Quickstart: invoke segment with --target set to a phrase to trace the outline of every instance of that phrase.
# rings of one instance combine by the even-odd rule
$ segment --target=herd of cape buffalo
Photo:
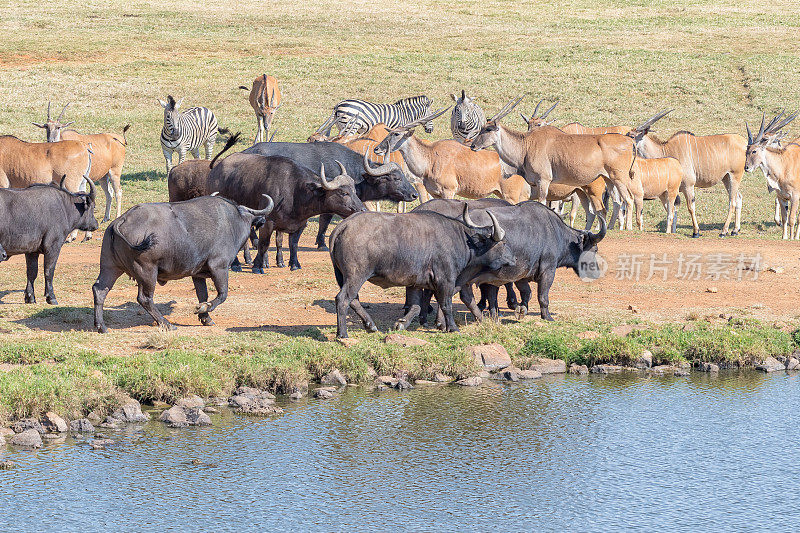
[[[567,267],[583,278],[599,276],[597,246],[607,232],[606,219],[599,215],[599,231],[572,229],[544,202],[532,200],[513,203],[501,198],[481,198],[464,201],[445,196],[425,201],[406,214],[368,211],[364,201],[412,202],[422,193],[409,181],[408,166],[389,159],[388,155],[413,134],[413,125],[429,123],[443,112],[429,113],[406,128],[389,128],[387,137],[361,152],[339,142],[257,142],[242,152],[220,157],[238,141],[239,134],[229,137],[224,149],[211,160],[191,159],[171,168],[168,177],[169,202],[138,204],[121,214],[120,163],[115,152],[124,152],[127,142],[124,135],[98,134],[47,143],[3,142],[8,136],[0,137],[0,187],[0,227],[0,261],[18,253],[26,256],[27,280],[24,301],[32,304],[40,254],[44,259],[46,302],[57,306],[52,280],[62,244],[74,238],[77,231],[97,231],[95,180],[100,182],[107,196],[105,220],[109,219],[113,182],[119,214],[105,230],[100,257],[100,272],[93,286],[95,329],[106,333],[103,311],[104,300],[117,279],[125,273],[138,283],[138,302],[162,328],[176,329],[158,310],[153,299],[156,285],[191,276],[199,303],[196,312],[202,325],[214,324],[209,314],[227,298],[229,270],[241,270],[239,251],[255,273],[263,275],[271,236],[275,232],[276,266],[283,267],[282,234],[289,233],[289,267],[299,270],[298,242],[310,218],[319,217],[318,248],[329,250],[339,291],[336,297],[337,337],[347,337],[347,315],[351,308],[370,332],[378,329],[359,299],[359,290],[368,281],[383,288],[398,286],[407,288],[404,314],[394,324],[402,330],[417,316],[424,325],[434,296],[438,304],[437,326],[446,331],[457,331],[451,304],[456,293],[478,321],[486,308],[491,316],[498,316],[498,287],[506,285],[508,306],[519,316],[527,314],[531,292],[530,282],[535,280],[541,318],[551,320],[548,295],[557,268]],[[483,125],[470,141],[473,152],[493,145],[500,152],[509,150],[508,131],[495,123],[514,107],[510,105]],[[595,173],[620,189],[630,186],[634,163],[627,164],[623,174]],[[334,214],[344,218],[331,233],[326,247],[325,233]],[[207,278],[212,279],[218,295],[209,300]],[[25,173],[47,175],[44,183],[25,177]],[[45,128],[66,126],[49,116]],[[543,195],[540,177],[538,200],[547,200],[548,182]],[[250,262],[249,243],[257,248],[255,259]],[[480,303],[476,303],[472,287],[480,290]],[[267,138],[260,120],[259,138]],[[673,223],[669,208],[668,229]]]

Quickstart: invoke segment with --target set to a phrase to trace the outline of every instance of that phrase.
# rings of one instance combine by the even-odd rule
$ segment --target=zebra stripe
[[[336,105],[334,109],[335,124],[341,133],[347,127],[347,133],[366,132],[377,124],[382,123],[391,128],[402,126],[424,116],[430,112],[431,100],[425,95],[402,99],[392,104],[378,104],[356,99],[345,100]],[[433,125],[430,123],[425,125],[426,131],[431,132]]]
[[[173,151],[178,151],[184,153],[190,152],[199,148],[218,135],[218,127],[217,120],[213,112],[204,107],[193,107],[181,113],[170,111],[165,112],[164,123],[161,134],[161,143],[164,148]]]
[[[468,99],[459,98],[456,103],[451,115],[451,130],[454,139],[462,143],[475,137],[486,122],[485,114],[480,106]]]

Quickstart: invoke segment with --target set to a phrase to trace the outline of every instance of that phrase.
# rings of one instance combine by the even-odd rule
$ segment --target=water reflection
[[[239,416],[226,411],[213,415],[214,427],[173,430],[155,422],[104,433],[118,444],[97,452],[74,438],[33,452],[5,449],[5,455],[18,465],[14,470],[0,472],[0,505],[4,523],[2,529],[162,530],[172,526],[193,530],[334,530],[363,529],[564,530],[598,531],[667,528],[671,530],[793,528],[800,515],[796,509],[798,467],[791,453],[798,438],[798,376],[743,373],[644,378],[623,375],[554,377],[524,384],[496,384],[476,389],[432,387],[401,393],[348,389],[339,399],[285,404],[285,416],[264,419]]]

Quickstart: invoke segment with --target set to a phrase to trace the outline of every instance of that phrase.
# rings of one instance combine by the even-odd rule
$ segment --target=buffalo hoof
[[[36,302],[35,296],[27,294],[24,297],[24,303],[27,304],[35,304]]]
[[[103,334],[107,333],[108,330],[107,329],[105,325],[96,326],[98,325],[95,326],[98,333]]]
[[[283,268],[285,267],[285,263],[282,261],[277,261],[275,265],[278,268]]]
[[[446,328],[446,331],[450,333],[458,332],[459,331],[459,327],[458,326],[454,326],[450,328]]]
[[[173,331],[177,329],[177,327],[173,324],[165,320],[164,323],[159,324],[159,328],[165,330],[169,331]]]
[[[298,264],[291,264],[290,267],[290,271],[293,271],[301,269],[301,266]]]
[[[252,272],[255,274],[263,274],[265,273],[263,268],[257,267],[253,267]]]
[[[206,313],[209,311],[210,305],[208,302],[204,302],[195,307],[195,314],[199,314]]]
[[[47,298],[46,296],[46,301],[48,304],[56,306],[59,305],[57,299],[54,297],[52,297],[48,296]]]
[[[375,333],[379,331],[375,324],[369,323],[371,324],[365,324],[365,328],[368,332],[373,333]]]
[[[100,223],[102,224],[108,222],[109,222],[112,220],[108,217],[104,217]]]
[[[550,322],[554,321],[554,320],[550,314],[549,313],[543,313],[541,314],[541,318],[546,321],[550,321]]]
[[[405,319],[399,319],[394,323],[393,328],[394,330],[398,331],[405,330],[407,325],[407,324]]]
[[[323,244],[318,244],[317,246],[317,250],[320,251],[329,251],[329,247],[327,245]]]
[[[214,326],[215,324],[213,320],[210,317],[206,316],[208,317],[204,317],[200,318],[200,321],[203,326]]]
[[[701,235],[701,233],[697,232],[696,232],[692,234],[692,238],[699,238]]]
[[[238,272],[242,272],[242,268],[241,264],[237,264],[233,263],[235,264],[231,264],[230,269],[231,271]]]
[[[515,308],[515,316],[517,320],[521,320],[526,316],[528,311],[527,307],[520,305]]]

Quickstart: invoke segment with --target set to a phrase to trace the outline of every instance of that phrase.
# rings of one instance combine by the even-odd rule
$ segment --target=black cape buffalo
[[[267,251],[272,231],[289,232],[290,266],[292,270],[299,269],[298,252],[299,239],[310,217],[324,213],[336,213],[344,218],[352,214],[366,209],[356,194],[353,180],[347,173],[343,164],[338,164],[335,179],[326,180],[324,167],[320,166],[320,175],[284,157],[268,157],[247,153],[238,153],[227,157],[213,168],[208,179],[208,190],[216,191],[238,203],[256,209],[261,208],[263,203],[262,194],[267,194],[275,199],[275,208],[259,231],[258,251],[254,261],[253,272],[262,273],[267,264]],[[277,242],[276,265],[283,266],[282,246]]]
[[[367,280],[383,288],[401,286],[432,290],[442,306],[447,331],[457,331],[451,308],[452,296],[461,285],[484,269],[497,269],[515,262],[503,239],[504,230],[495,219],[489,227],[476,227],[470,219],[464,203],[462,220],[446,217],[434,212],[421,212],[404,214],[364,213],[346,219],[332,233],[330,239],[330,252],[336,278],[340,290],[336,297],[337,315],[337,337],[347,337],[347,307],[352,307],[369,331],[377,331],[373,321],[358,301],[358,291]]]
[[[363,201],[389,200],[397,202],[402,201],[411,202],[419,196],[414,186],[409,182],[400,167],[394,162],[385,163],[376,167],[372,167],[366,152],[362,155],[340,144],[331,142],[303,143],[273,142],[265,142],[254,145],[243,152],[271,156],[279,156],[286,157],[315,172],[323,165],[328,175],[338,172],[337,161],[344,165],[347,174],[354,179],[357,196]],[[320,216],[316,243],[319,249],[326,250],[324,235],[333,216],[332,211]]]
[[[90,232],[96,231],[99,226],[94,214],[96,193],[95,185],[88,179],[89,193],[73,193],[64,188],[62,179],[61,185],[33,185],[24,189],[0,189],[0,243],[8,257],[25,253],[27,270],[27,284],[24,295],[24,303],[35,303],[34,282],[38,274],[38,259],[40,254],[44,255],[45,295],[48,304],[58,305],[53,289],[53,277],[61,248],[68,236],[75,230]]]
[[[221,197],[205,196],[183,202],[142,204],[135,206],[111,223],[105,232],[101,250],[100,273],[93,287],[95,320],[95,327],[101,334],[107,331],[103,317],[103,304],[108,293],[121,274],[127,274],[136,280],[138,287],[137,301],[162,328],[175,329],[155,307],[153,298],[156,283],[164,285],[167,281],[192,277],[199,304],[196,310],[203,325],[214,325],[208,314],[227,299],[229,266],[248,236],[252,226],[262,224],[274,205],[271,198],[265,197],[266,206],[259,210],[254,210]],[[209,302],[206,280],[210,276],[216,288],[218,296]]]
[[[605,219],[600,215],[600,229],[597,233],[571,228],[552,210],[536,201],[527,201],[514,206],[492,207],[492,212],[506,231],[506,241],[516,260],[513,266],[509,265],[495,271],[485,271],[469,281],[480,286],[482,295],[488,298],[490,314],[496,317],[498,312],[497,293],[499,285],[517,281],[521,300],[515,311],[519,317],[527,314],[531,293],[529,282],[535,280],[541,319],[552,320],[549,310],[549,293],[557,268],[569,268],[584,279],[597,279],[602,273],[602,261],[597,254],[597,244],[604,238],[607,228]],[[451,213],[457,208],[453,200],[438,200],[427,207],[446,214]],[[472,296],[471,287],[465,286],[461,292],[461,297],[470,308]],[[474,210],[473,217],[478,224],[489,220],[484,210]]]

